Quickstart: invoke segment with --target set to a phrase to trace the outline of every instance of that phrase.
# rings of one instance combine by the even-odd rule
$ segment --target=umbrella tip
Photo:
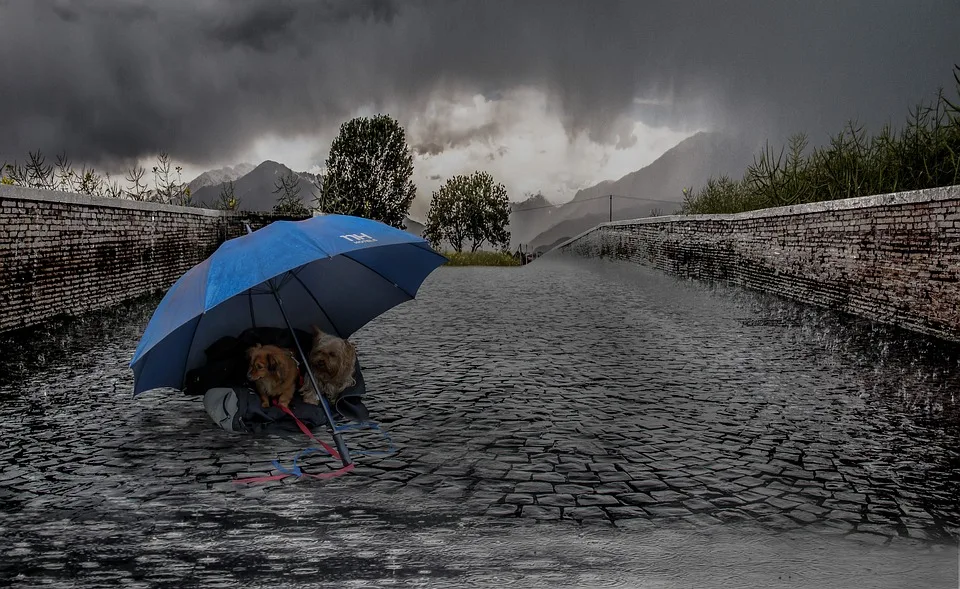
[[[244,225],[248,235],[253,233],[253,231],[250,226],[249,222],[244,222]]]

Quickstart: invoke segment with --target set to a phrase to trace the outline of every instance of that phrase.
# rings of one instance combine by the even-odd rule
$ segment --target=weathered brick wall
[[[87,196],[11,186],[0,186],[0,331],[27,327],[59,314],[71,315],[107,307],[132,298],[167,288],[188,269],[211,254],[225,239],[243,234],[245,220],[255,229],[281,217],[260,213],[234,213]]]
[[[955,341],[960,340],[960,186],[769,209],[733,215],[671,216],[603,224],[560,246],[556,251],[584,256],[609,256],[649,265],[677,275],[728,282],[847,312],[855,315]]]

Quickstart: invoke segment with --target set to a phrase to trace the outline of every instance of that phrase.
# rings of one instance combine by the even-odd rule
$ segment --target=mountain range
[[[188,184],[191,188],[194,201],[201,207],[215,208],[221,191],[227,182],[234,181],[234,195],[239,199],[239,208],[248,211],[271,211],[277,202],[276,183],[280,177],[292,173],[299,177],[300,199],[305,206],[312,207],[316,193],[316,175],[306,172],[295,172],[283,164],[271,160],[267,160],[256,166],[245,164],[222,168],[202,173]],[[405,222],[408,231],[418,236],[422,236],[423,224],[408,217]]]
[[[699,132],[682,141],[648,165],[613,181],[605,181],[578,191],[570,202],[551,207],[542,197],[530,199],[515,206],[511,215],[512,250],[521,245],[526,249],[542,251],[610,219],[614,220],[673,214],[678,211],[682,203],[684,187],[701,188],[710,178],[725,174],[738,179],[753,161],[756,145],[733,134],[710,132]]]
[[[293,172],[287,166],[271,160],[267,160],[234,179],[229,177],[219,182],[200,187],[192,192],[195,201],[205,207],[214,207],[224,184],[232,180],[234,184],[234,194],[240,200],[240,209],[252,211],[271,211],[277,202],[276,183],[281,176]],[[305,172],[295,174],[300,177],[300,198],[307,206],[313,201],[315,176]],[[199,179],[210,172],[206,172],[194,181]]]
[[[724,174],[738,179],[752,162],[756,146],[736,135],[712,132],[699,132],[684,140],[649,164],[616,180],[610,180],[579,190],[570,201],[559,205],[549,201],[539,193],[522,202],[511,203],[510,226],[512,251],[518,249],[544,251],[605,221],[636,218],[675,213],[682,205],[682,190],[688,187],[701,188],[709,178]],[[268,160],[256,166],[244,164],[204,172],[189,183],[195,200],[201,206],[214,207],[224,183],[233,181],[235,194],[240,200],[240,209],[254,211],[270,211],[276,202],[275,183],[279,177],[292,172],[300,177],[300,197],[306,206],[313,205],[317,176],[306,172],[295,172],[281,163]],[[423,224],[408,217],[406,223],[409,232],[422,236]]]
[[[212,170],[202,173],[187,184],[193,194],[201,188],[209,186],[219,186],[220,184],[235,180],[247,174],[255,169],[254,165],[247,163],[243,163],[231,167],[229,166],[214,170]]]

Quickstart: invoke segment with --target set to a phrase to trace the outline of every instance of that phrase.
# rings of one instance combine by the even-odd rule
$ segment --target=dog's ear
[[[356,351],[353,345],[349,342],[345,340],[342,341],[340,352],[338,355],[339,364],[338,368],[338,372],[341,378],[347,379],[352,375],[356,359]]]
[[[356,362],[357,352],[355,345],[351,342],[347,340],[344,340],[344,354],[349,361],[351,373]]]
[[[261,344],[258,343],[251,347],[246,350],[246,355],[248,359],[252,359],[253,355],[261,348]]]
[[[312,326],[315,336],[319,336],[323,334],[322,330],[318,327],[318,326],[314,325]]]
[[[267,366],[269,370],[274,372],[277,370],[278,364],[277,360],[274,354],[267,354]]]

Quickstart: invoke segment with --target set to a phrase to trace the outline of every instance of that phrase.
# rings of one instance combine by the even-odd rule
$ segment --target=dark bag
[[[204,393],[203,401],[205,409],[212,420],[225,431],[240,433],[255,433],[265,431],[298,431],[297,424],[278,407],[272,405],[268,408],[263,408],[256,391],[246,386],[211,388]],[[361,398],[366,391],[358,359],[355,368],[356,385],[342,392],[332,409],[335,420],[341,421],[345,419],[363,422],[369,418],[369,413]],[[325,425],[327,420],[321,406],[304,403],[301,398],[295,397],[289,407],[292,413],[310,429]]]
[[[256,433],[266,431],[299,431],[295,423],[278,407],[272,405],[267,408],[262,408],[259,396],[254,390],[244,387],[220,387],[211,389],[204,394],[203,401],[205,409],[213,421],[225,431],[237,433]],[[301,399],[295,397],[288,409],[309,428],[313,429],[326,423],[326,419],[321,407],[304,403]]]

